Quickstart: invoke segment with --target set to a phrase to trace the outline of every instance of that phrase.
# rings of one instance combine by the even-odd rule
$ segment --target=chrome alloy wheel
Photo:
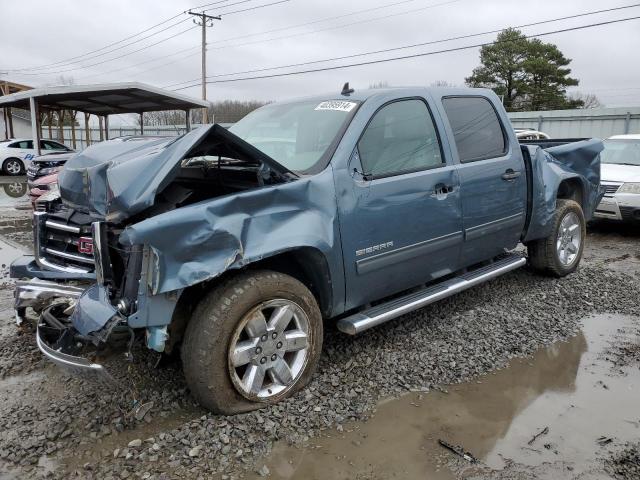
[[[240,394],[251,400],[265,400],[281,394],[293,386],[303,372],[308,361],[310,340],[310,322],[305,312],[294,302],[284,299],[275,299],[260,304],[248,312],[241,320],[231,340],[228,353],[229,370],[233,384]]]
[[[578,215],[573,212],[568,212],[562,219],[558,231],[556,245],[557,253],[559,261],[565,266],[571,266],[576,260],[581,247],[582,235],[582,231],[580,221]]]
[[[21,172],[22,166],[19,160],[8,160],[6,164],[6,171],[12,175],[17,175]]]

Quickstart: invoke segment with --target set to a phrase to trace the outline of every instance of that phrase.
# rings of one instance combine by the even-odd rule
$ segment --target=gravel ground
[[[540,347],[575,334],[578,320],[593,313],[612,312],[637,315],[637,293],[640,286],[640,252],[636,233],[590,232],[587,246],[594,244],[598,247],[586,250],[584,265],[577,273],[561,280],[539,277],[525,268],[352,338],[337,332],[332,325],[327,325],[321,362],[312,384],[293,398],[256,412],[230,417],[215,416],[200,408],[188,392],[178,359],[159,358],[145,349],[135,348],[133,362],[125,363],[119,354],[108,355],[103,361],[123,388],[103,387],[67,376],[41,357],[29,328],[13,325],[12,286],[8,283],[0,285],[0,478],[211,478],[215,472],[218,478],[238,478],[249,471],[266,473],[263,460],[278,439],[302,446],[324,430],[374,415],[379,399],[416,390],[443,389],[448,384],[463,382],[502,367],[514,356],[526,356]],[[0,222],[0,234],[25,246],[31,242],[23,214],[16,213]],[[623,464],[612,457],[611,465]]]
[[[605,468],[608,474],[614,478],[620,480],[631,480],[640,478],[640,443],[628,444],[622,449],[612,455],[609,459],[605,460]]]
[[[4,378],[17,387],[0,389],[0,458],[14,475],[25,478],[47,474],[52,478],[69,478],[70,473],[83,478],[208,478],[215,471],[223,478],[236,478],[248,470],[261,471],[263,458],[277,439],[303,445],[325,428],[371,416],[379,399],[417,389],[430,389],[470,379],[505,365],[510,358],[530,354],[538,347],[575,334],[578,319],[595,312],[637,313],[638,277],[586,265],[568,278],[557,280],[538,276],[525,269],[436,304],[354,338],[343,335],[328,325],[320,368],[309,387],[291,399],[259,411],[232,417],[211,415],[197,407],[188,392],[177,360],[155,368],[156,356],[136,350],[133,364],[126,364],[113,357],[106,360],[115,375],[127,388],[121,391],[97,387],[66,376],[40,360],[26,332],[16,336],[15,329],[1,328],[2,376],[20,374]],[[152,405],[147,415],[134,409],[135,405]],[[4,325],[10,321],[8,308],[4,313]]]

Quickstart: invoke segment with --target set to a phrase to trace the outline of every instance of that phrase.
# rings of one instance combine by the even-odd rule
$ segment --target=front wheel
[[[14,158],[9,158],[4,161],[2,165],[2,170],[6,175],[15,176],[24,174],[25,171],[24,164],[20,159]]]
[[[288,275],[269,271],[247,271],[229,279],[214,289],[201,301],[187,327],[182,348],[183,368],[188,385],[199,403],[212,411],[225,414],[234,414],[252,410],[288,397],[307,384],[316,368],[320,356],[323,334],[322,317],[315,298],[303,284]]]
[[[553,226],[551,234],[546,238],[527,243],[529,262],[534,269],[558,277],[562,277],[576,270],[583,254],[586,231],[586,224],[582,209],[578,203],[572,200],[558,199],[556,203],[556,208],[552,222]]]

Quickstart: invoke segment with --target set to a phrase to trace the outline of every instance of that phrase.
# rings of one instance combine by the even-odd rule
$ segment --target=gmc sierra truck
[[[354,91],[346,85],[341,93],[270,104],[253,112],[227,130],[219,125],[205,126],[180,137],[136,142],[102,142],[70,158],[59,176],[59,198],[49,196],[34,214],[35,253],[13,263],[12,276],[25,279],[16,283],[16,309],[19,322],[29,307],[39,314],[36,343],[46,356],[66,369],[107,379],[110,374],[92,357],[117,333],[159,352],[180,351],[187,383],[200,404],[214,411],[229,414],[250,410],[292,395],[310,380],[321,354],[324,320],[334,320],[339,330],[353,335],[529,263],[534,270],[560,277],[575,271],[580,261],[585,242],[585,226],[601,198],[599,153],[603,144],[595,139],[552,146],[520,145],[499,98],[490,90],[403,88]],[[524,243],[527,254],[515,248]]]

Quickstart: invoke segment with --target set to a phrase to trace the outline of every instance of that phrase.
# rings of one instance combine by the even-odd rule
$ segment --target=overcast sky
[[[209,14],[220,14],[224,18],[208,30],[208,75],[218,75],[319,60],[482,32],[601,9],[632,4],[630,0],[600,1],[593,0],[571,1],[546,0],[519,2],[508,0],[291,0],[246,12],[224,13],[271,3],[278,0],[227,0],[210,7]],[[200,29],[194,26],[181,12],[206,1],[111,0],[107,1],[47,0],[3,1],[2,26],[0,30],[0,77],[33,86],[58,83],[61,74],[79,84],[124,81],[139,81],[163,87],[200,78]],[[277,78],[209,84],[208,99],[246,99],[275,100],[312,93],[338,91],[346,80],[355,88],[364,88],[375,82],[385,81],[392,85],[427,85],[440,79],[459,86],[479,62],[479,48],[353,68]],[[541,37],[543,41],[555,43],[572,62],[573,76],[580,80],[579,91],[596,94],[606,106],[640,106],[640,19],[627,22]],[[276,70],[257,74],[291,71],[476,44],[494,39],[495,34],[351,59]],[[619,11],[524,28],[525,33],[532,34],[619,18],[640,16],[640,6]],[[176,15],[180,15],[159,27],[95,53],[89,53],[137,33]],[[200,97],[200,85],[179,91]],[[58,63],[40,70],[10,71]]]

